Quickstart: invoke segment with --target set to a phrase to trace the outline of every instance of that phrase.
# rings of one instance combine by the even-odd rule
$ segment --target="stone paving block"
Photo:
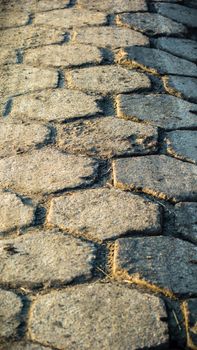
[[[120,64],[125,65],[131,68],[139,68],[152,74],[162,74],[162,75],[166,74],[183,75],[192,76],[197,77],[197,69],[195,64],[184,59],[175,56],[167,52],[157,49],[152,48],[140,47],[134,46],[136,47],[130,47],[120,50],[116,57],[116,62]]]
[[[27,13],[21,12],[12,11],[4,10],[6,11],[1,11],[0,16],[0,29],[11,28],[13,27],[24,26],[28,23],[29,19],[29,15]]]
[[[59,147],[71,153],[75,153],[91,155],[98,155],[104,157],[110,157],[123,155],[144,154],[148,154],[156,151],[157,147],[158,133],[155,127],[144,125],[130,121],[127,121],[113,117],[109,117],[105,118],[100,118],[95,120],[81,121],[70,124],[64,125],[59,130],[57,141]]]
[[[105,48],[118,48],[128,46],[138,45],[145,46],[149,46],[149,39],[144,35],[131,29],[127,28],[122,28],[114,26],[109,27],[88,27],[80,29],[76,29],[74,36],[74,43],[80,43],[94,45]]]
[[[116,241],[113,262],[113,272],[114,276],[122,275],[124,279],[126,274],[137,283],[144,280],[144,285],[150,288],[150,285],[163,289],[163,292],[167,291],[171,291],[172,293],[182,295],[196,293],[197,285],[197,281],[195,277],[197,273],[197,267],[195,263],[197,256],[197,248],[191,243],[175,238],[167,236],[159,236],[155,237],[140,237],[120,239]]]
[[[197,10],[197,1],[195,0],[185,0],[183,1],[184,5],[188,6],[192,8],[196,8]]]
[[[187,31],[186,27],[170,19],[155,13],[146,13],[148,14],[140,13],[123,13],[125,14],[118,15],[116,18],[116,22],[118,25],[125,26],[144,33],[150,36],[159,35],[168,35],[166,36],[173,35],[182,35],[187,32]]]
[[[175,227],[177,232],[183,237],[193,242],[193,243],[197,243],[197,222],[196,218],[197,214],[197,203],[187,202],[185,203],[180,203],[176,204],[175,209]]]
[[[197,61],[197,45],[196,41],[187,39],[177,38],[171,38],[161,37],[154,40],[154,44],[155,44],[157,48],[168,52],[175,55],[176,56],[183,58],[190,61]]]
[[[18,121],[19,119],[25,122],[32,122],[33,120],[38,121],[42,120],[45,121],[53,121],[62,122],[68,119],[77,118],[87,116],[91,116],[101,112],[101,110],[97,103],[100,99],[98,96],[94,96],[88,95],[82,92],[72,90],[62,89],[54,89],[56,90],[51,90],[39,92],[22,96],[15,97],[12,103],[12,107],[11,111],[9,115],[9,120]]]
[[[23,63],[28,65],[39,66],[55,66],[53,67],[60,66],[67,67],[80,65],[85,64],[97,64],[101,63],[102,59],[102,55],[99,49],[92,47],[88,45],[72,44],[63,45],[59,46],[55,45],[42,47],[26,50],[24,54]]]
[[[90,278],[91,276],[92,265],[95,257],[94,246],[90,243],[83,242],[78,239],[63,234],[57,231],[45,231],[38,233],[34,233],[32,232],[16,238],[3,240],[0,241],[0,248],[1,254],[0,258],[2,267],[0,282],[3,284],[8,284],[15,287],[24,286],[33,287],[47,284],[49,287],[61,283],[69,283],[78,278]]]
[[[107,24],[107,18],[106,14],[94,11],[82,10],[73,8],[69,9],[48,11],[50,12],[44,12],[36,14],[35,17],[34,24],[37,25],[41,25],[53,27],[58,27],[66,29],[71,29],[74,27],[79,27],[95,25],[103,25]]]
[[[61,350],[65,349],[82,350],[94,349],[95,350],[105,350],[112,349],[116,350],[127,349],[134,350],[146,347],[168,347],[168,329],[166,321],[166,313],[164,304],[162,300],[153,295],[143,294],[136,290],[113,284],[98,284],[87,285],[51,293],[38,297],[31,309],[29,324],[29,330],[31,339],[49,345]],[[79,315],[83,315],[83,322],[79,319]]]
[[[5,48],[2,47],[0,53],[0,65],[11,64],[17,63],[16,62],[16,52],[13,50]]]
[[[19,193],[33,194],[36,193],[48,194],[60,190],[68,188],[74,188],[83,185],[91,184],[94,180],[96,175],[97,165],[94,160],[85,157],[69,155],[54,149],[46,148],[47,149],[35,150],[29,154],[19,155],[6,158],[0,160],[0,188],[10,188],[15,189]]]
[[[176,21],[184,24],[190,27],[197,27],[197,20],[196,22],[197,14],[197,10],[184,6],[177,4],[171,4],[159,3],[154,5],[157,12],[164,16],[168,17]]]
[[[1,288],[0,293],[0,337],[5,337],[7,338],[16,334],[17,328],[19,326],[20,322],[20,316],[23,307],[21,299],[14,293],[10,291],[2,290]]]
[[[39,146],[49,141],[51,132],[50,129],[45,126],[38,124],[32,124],[30,125],[9,123],[5,123],[1,122],[0,125],[0,132],[1,136],[0,141],[0,158],[7,156],[9,156],[26,151],[36,146]]]
[[[168,76],[164,78],[163,79],[164,87],[169,94],[176,95],[176,96],[185,98],[193,102],[197,102],[197,79],[195,78],[188,77],[174,76]]]
[[[47,220],[48,225],[57,226],[64,230],[68,230],[83,235],[88,235],[94,239],[103,240],[112,238],[124,235],[129,232],[133,233],[156,234],[161,232],[161,220],[160,211],[158,206],[138,196],[128,193],[113,189],[111,190],[105,188],[103,189],[97,189],[89,190],[62,197],[52,199],[52,200]]]
[[[34,216],[35,208],[32,204],[26,203],[19,197],[12,193],[6,192],[0,192],[0,219],[1,217],[0,224],[0,234],[7,232],[5,231],[10,231],[14,229],[19,229],[23,227],[25,227],[32,224],[34,220]]]
[[[120,159],[113,161],[114,184],[116,188],[131,189],[136,189],[140,191],[157,197],[163,199],[167,199],[174,202],[179,201],[197,200],[197,170],[196,166],[164,155],[152,155],[148,156]]]
[[[196,127],[197,125],[195,113],[197,112],[197,108],[196,105],[173,96],[155,94],[145,95],[133,94],[135,95],[119,95],[116,100],[117,104],[117,109],[118,117],[141,121],[155,125],[166,129],[181,128],[187,128]]]
[[[46,347],[39,344],[27,342],[18,342],[10,343],[6,342],[6,343],[2,348],[2,350],[52,350],[52,348]]]
[[[158,2],[161,3],[159,2],[173,3],[180,3],[184,0],[149,0],[154,3],[154,2]],[[189,0],[185,0],[187,1]]]
[[[186,317],[188,338],[188,347],[195,350],[197,347],[197,299],[193,298],[194,299],[190,299],[184,303],[186,306],[186,313],[187,313]]]
[[[30,13],[35,12],[42,12],[60,8],[64,8],[68,6],[70,4],[70,0],[52,0],[54,1],[48,0],[41,0],[37,1],[33,0],[10,0],[3,3],[1,5],[1,9],[2,7],[5,9],[11,11],[21,11],[21,12],[25,11]]]
[[[37,91],[48,88],[53,88],[57,86],[58,76],[57,71],[53,70],[36,68],[37,67],[30,67],[21,65],[15,66],[11,66],[9,65],[5,68],[1,69],[0,74],[0,81],[1,85],[0,92],[3,96],[8,96],[21,94],[31,92]]]
[[[78,4],[80,8],[85,8],[89,10],[93,10],[106,12],[112,14],[110,13],[128,12],[132,11],[133,12],[143,11],[147,11],[147,5],[145,1],[146,0],[124,0],[124,2],[121,0],[102,0],[102,2],[98,2],[98,0],[91,0],[93,1],[85,0],[78,0]]]
[[[105,94],[112,93],[130,92],[139,90],[144,89],[150,89],[151,85],[150,79],[144,74],[121,67],[114,65],[105,65],[107,66],[89,67],[90,68],[77,69],[67,72],[65,72],[65,76],[68,82],[69,87],[89,92],[88,91]]]
[[[191,130],[179,130],[175,131],[172,131],[168,133],[167,132],[166,138],[167,148],[167,152],[173,156],[180,159],[189,161],[193,163],[197,163],[197,131]]]

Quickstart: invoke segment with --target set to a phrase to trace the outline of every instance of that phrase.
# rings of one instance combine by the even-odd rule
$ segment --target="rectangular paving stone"
[[[188,163],[163,155],[151,155],[149,156],[137,157],[114,160],[113,165],[114,183],[115,187],[125,189],[131,189],[140,191],[162,199],[170,200],[174,202],[179,201],[197,200],[197,169],[195,165]]]
[[[192,9],[188,7],[177,4],[167,4],[157,3],[159,4],[155,4],[155,10],[159,13],[176,21],[184,24],[188,26],[189,27],[196,28],[197,26],[197,20],[196,22],[197,15],[197,11],[196,9]]]
[[[13,50],[5,48],[2,47],[0,53],[0,65],[11,64],[15,64],[16,62],[16,52]]]
[[[158,49],[160,49],[168,52],[174,54],[174,55],[185,59],[191,61],[196,62],[197,60],[197,45],[196,41],[187,39],[177,38],[169,38],[161,37],[156,39],[155,39],[154,43]]]
[[[113,263],[113,272],[114,276],[122,275],[126,274],[131,280],[133,279],[137,284],[141,281],[144,282],[144,286],[151,289],[151,285],[156,287],[162,289],[164,294],[167,291],[180,295],[196,293],[197,282],[195,277],[197,273],[197,267],[194,261],[197,259],[197,247],[190,243],[176,238],[165,236],[158,236],[156,237],[147,237],[123,238],[116,241]]]
[[[197,102],[197,78],[186,77],[180,76],[171,76],[173,75],[169,76],[163,77],[163,82],[165,90],[170,94],[180,97],[184,98],[192,102]]]
[[[0,336],[6,338],[8,338],[16,335],[18,326],[19,326],[22,321],[22,313],[23,305],[21,299],[21,298],[11,291],[7,291],[2,289],[0,289]]]
[[[20,26],[24,26],[28,23],[29,19],[29,15],[28,14],[24,12],[20,12],[5,10],[3,11],[1,10],[0,17],[0,29],[11,28]],[[0,8],[1,9],[1,7]]]
[[[167,153],[179,159],[185,160],[195,164],[197,163],[197,131],[193,130],[178,130],[176,131],[172,131],[166,134],[166,138],[165,136],[167,147]]]
[[[178,233],[184,238],[189,240],[194,243],[197,243],[197,222],[196,218],[197,214],[197,203],[187,202],[183,203],[180,203],[176,204],[175,209],[175,226],[177,233]]]
[[[134,12],[143,11],[147,11],[147,5],[145,1],[143,0],[124,0],[124,2],[121,0],[104,0],[100,1],[96,0],[88,1],[90,0],[78,0],[78,4],[80,8],[85,8],[89,10],[103,11],[109,13],[130,12],[130,11]]]

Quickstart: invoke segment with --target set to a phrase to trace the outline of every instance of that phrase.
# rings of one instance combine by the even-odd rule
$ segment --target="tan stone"
[[[0,337],[4,337],[8,338],[8,337],[16,335],[17,328],[19,325],[21,321],[21,314],[23,306],[22,303],[21,299],[14,293],[10,291],[2,290],[1,288],[0,293]]]
[[[8,49],[2,47],[0,53],[0,65],[11,64],[17,63],[16,62],[16,52],[14,50]]]
[[[39,344],[27,342],[17,342],[11,343],[5,342],[7,343],[3,346],[2,350],[52,350],[52,348],[46,347]]]
[[[6,1],[0,5],[3,7],[7,10],[18,11],[37,12],[47,11],[60,8],[64,8],[69,5],[70,1],[71,0],[52,0],[54,1],[48,0],[41,0],[37,1],[33,0],[16,0],[18,1],[13,0],[9,0],[9,1],[10,2]]]
[[[197,163],[197,131],[191,130],[178,130],[176,131],[172,131],[168,133],[167,132],[166,138],[167,148],[167,152],[173,156],[177,157],[175,158],[186,160],[192,163]]]
[[[0,18],[0,29],[10,28],[14,27],[23,26],[27,24],[28,23],[29,17],[27,13],[5,10],[6,11],[1,11]]]
[[[90,0],[92,1],[86,0],[78,0],[78,4],[80,8],[85,8],[89,10],[103,11],[104,12],[111,13],[126,12],[130,12],[130,11],[134,12],[143,11],[147,11],[147,6],[145,0],[123,0],[125,1],[119,0],[103,0],[99,2],[97,1],[99,0]]]

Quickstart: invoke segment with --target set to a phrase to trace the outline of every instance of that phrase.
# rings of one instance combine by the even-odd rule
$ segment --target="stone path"
[[[82,350],[197,349],[197,104],[197,43],[197,0],[0,0],[0,26],[1,36],[0,71],[0,322],[0,350]]]

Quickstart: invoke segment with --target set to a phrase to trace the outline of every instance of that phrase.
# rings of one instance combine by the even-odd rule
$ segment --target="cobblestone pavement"
[[[1,0],[0,28],[1,32],[0,75],[0,260],[0,350],[82,350],[197,349],[197,120],[197,65],[197,0]]]

